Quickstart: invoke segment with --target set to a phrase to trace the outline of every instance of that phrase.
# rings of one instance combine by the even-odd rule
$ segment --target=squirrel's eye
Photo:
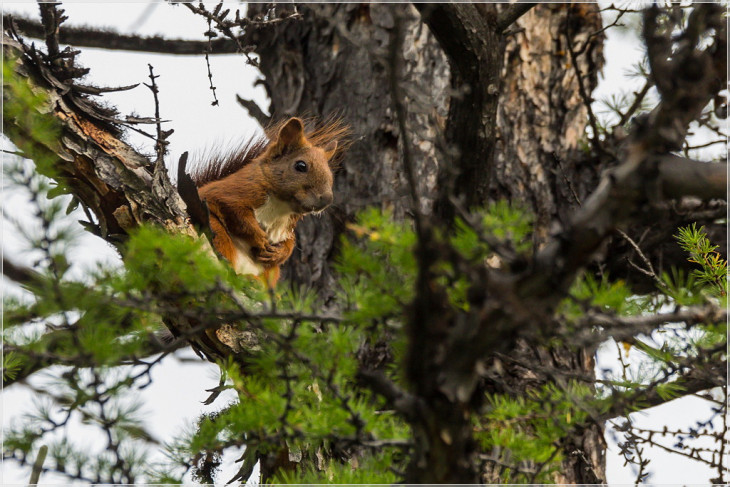
[[[295,162],[294,167],[295,170],[302,173],[307,172],[308,168],[307,163],[301,160],[299,160]]]

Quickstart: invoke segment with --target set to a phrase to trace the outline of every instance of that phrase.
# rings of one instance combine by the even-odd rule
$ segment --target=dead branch
[[[199,55],[204,53],[208,46],[208,41],[169,39],[159,36],[146,36],[122,34],[111,30],[102,30],[89,27],[84,27],[64,25],[58,34],[58,41],[63,44],[67,44],[75,46],[125,51],[159,53],[178,55]],[[3,26],[9,25],[11,21],[15,22],[19,31],[31,38],[45,38],[45,29],[42,23],[25,17],[6,14],[3,17]],[[227,54],[236,53],[238,48],[234,40],[226,38],[220,38],[211,41],[212,54]]]

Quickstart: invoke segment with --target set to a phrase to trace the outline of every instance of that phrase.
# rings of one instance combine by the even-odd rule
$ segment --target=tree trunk
[[[583,149],[588,118],[587,108],[579,92],[577,70],[584,77],[588,94],[596,87],[602,62],[603,35],[588,39],[590,35],[600,30],[602,25],[598,8],[591,4],[539,4],[517,21],[512,28],[516,33],[508,36],[504,57],[498,112],[498,140],[490,187],[490,200],[504,199],[528,207],[535,216],[533,242],[538,247],[545,242],[554,224],[567,222],[569,216],[595,188],[603,167],[599,164],[586,162],[597,160]],[[528,388],[550,380],[538,371],[544,367],[580,373],[589,384],[595,378],[593,351],[572,351],[566,348],[545,349],[523,346],[517,348],[513,355],[537,366],[527,374],[521,367],[507,367],[505,382],[513,384],[511,393],[520,395]],[[605,446],[601,424],[573,434],[569,444],[565,445],[563,468],[555,479],[556,483],[605,483]],[[587,42],[585,53],[573,63],[568,52],[570,48],[579,49]],[[488,483],[492,480],[488,471],[481,480]]]
[[[361,210],[370,206],[392,209],[396,218],[403,218],[409,205],[407,188],[399,155],[402,149],[388,88],[386,56],[394,19],[392,7],[384,4],[310,4],[301,6],[302,20],[255,33],[253,40],[261,57],[261,69],[266,78],[265,85],[271,99],[270,113],[274,119],[303,114],[321,118],[333,115],[340,116],[355,129],[353,140],[335,180],[335,203],[322,216],[305,218],[297,225],[297,249],[287,264],[283,275],[296,285],[314,286],[323,293],[325,299],[332,296],[335,288],[331,265],[346,224]],[[419,183],[422,210],[428,212],[436,195],[436,183],[439,159],[433,142],[440,128],[433,120],[444,122],[448,108],[449,75],[448,64],[436,41],[410,5],[398,6],[411,18],[405,23],[404,76],[411,84],[409,90],[430,102],[431,112],[416,111],[411,104],[407,115]],[[250,8],[252,15],[265,6],[252,4]]]
[[[501,83],[498,116],[498,148],[493,169],[490,195],[493,200],[503,198],[526,206],[534,212],[536,225],[534,239],[538,245],[546,240],[552,222],[565,222],[567,218],[595,188],[602,168],[588,160],[595,159],[580,146],[587,144],[585,132],[588,119],[587,109],[579,93],[576,67],[591,84],[585,88],[590,93],[597,84],[598,71],[602,66],[602,34],[589,41],[586,52],[573,63],[568,53],[571,45],[578,50],[585,42],[589,35],[601,29],[601,19],[596,7],[589,4],[539,4],[520,18],[512,28],[516,32],[508,37]]]
[[[448,61],[435,38],[410,6],[374,4],[301,5],[303,20],[254,34],[274,118],[306,113],[323,118],[335,112],[358,130],[335,182],[335,206],[318,219],[307,218],[297,227],[298,249],[286,268],[286,277],[295,285],[315,286],[329,296],[334,292],[331,265],[346,224],[362,208],[373,205],[392,209],[398,218],[405,216],[409,203],[399,154],[403,145],[394,118],[384,56],[393,30],[393,8],[401,9],[413,19],[405,23],[404,70],[408,93],[430,100],[431,112],[416,112],[419,103],[408,103],[408,126],[418,177],[421,210],[430,214],[438,196],[439,162],[444,160],[435,143],[446,127],[450,93],[458,92],[459,83],[453,85]],[[498,93],[496,150],[492,167],[484,177],[490,200],[506,199],[525,206],[536,214],[535,240],[538,245],[546,239],[552,221],[561,221],[595,187],[601,167],[581,163],[579,156],[587,122],[586,108],[579,94],[576,74],[567,56],[566,31],[570,33],[572,45],[580,45],[602,26],[596,5],[573,5],[540,5],[519,20],[519,32],[506,36]],[[570,483],[605,482],[604,445],[600,425],[572,437],[562,473],[555,481]],[[593,377],[592,353],[521,349],[514,353],[536,357],[539,363],[570,369]],[[591,37],[585,54],[577,59],[580,71],[591,81],[587,91],[594,89],[602,62],[602,35]],[[508,367],[506,373],[516,392],[536,384]],[[473,202],[480,183],[472,177],[468,201]],[[484,471],[482,481],[490,481],[490,472]],[[250,14],[261,11],[261,6],[253,5]]]

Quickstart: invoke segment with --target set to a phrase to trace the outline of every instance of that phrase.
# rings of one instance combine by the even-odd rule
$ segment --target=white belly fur
[[[274,197],[270,196],[264,205],[259,208],[254,210],[255,217],[262,228],[267,234],[271,243],[279,243],[289,238],[291,233],[289,226],[290,218],[293,212],[288,204]],[[235,268],[236,273],[247,275],[261,275],[264,270],[263,266],[255,262],[251,257],[251,246],[245,241],[234,236],[232,239],[237,252]]]
[[[291,233],[289,226],[290,220],[293,213],[289,204],[270,195],[265,204],[254,210],[254,214],[261,227],[268,235],[270,241],[275,244],[283,241],[289,238]]]

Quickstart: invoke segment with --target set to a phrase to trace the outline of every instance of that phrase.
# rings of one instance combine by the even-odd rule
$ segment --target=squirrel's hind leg
[[[230,263],[235,269],[236,263],[236,248],[230,236],[223,225],[215,214],[211,213],[210,216],[210,227],[213,233],[213,245],[216,251]]]

